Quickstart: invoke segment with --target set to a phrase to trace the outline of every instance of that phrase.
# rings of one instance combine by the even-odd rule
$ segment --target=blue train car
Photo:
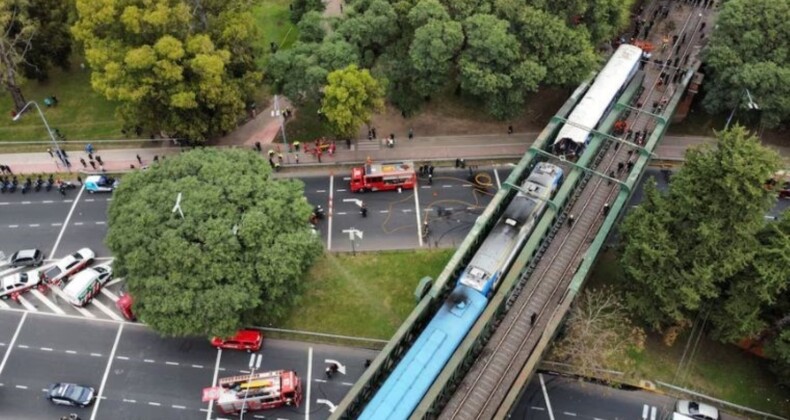
[[[487,305],[487,299],[474,289],[459,284],[445,301],[434,317],[362,413],[360,420],[406,419],[411,414],[460,343]]]

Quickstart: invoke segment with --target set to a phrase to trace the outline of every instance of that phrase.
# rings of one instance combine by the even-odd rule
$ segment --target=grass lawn
[[[268,0],[264,2],[259,2],[253,7],[252,12],[255,22],[258,26],[260,35],[259,44],[262,54],[256,61],[262,69],[271,54],[271,49],[270,45],[273,41],[280,48],[288,48],[298,39],[298,30],[294,24],[292,24],[289,18],[290,14],[289,7],[291,0]]]
[[[407,251],[360,253],[356,255],[326,253],[316,262],[307,275],[307,290],[296,305],[293,314],[286,316],[281,328],[372,338],[389,339],[415,306],[414,291],[419,280],[426,275],[436,278],[449,260],[455,250]]]
[[[295,115],[286,125],[286,133],[289,142],[299,141],[304,144],[313,141],[317,138],[331,135],[332,131],[324,119],[320,118],[318,111],[321,105],[316,102],[310,102],[298,107],[298,111]],[[275,141],[282,142],[282,136],[278,131],[278,135]]]
[[[90,71],[81,69],[79,64],[83,61],[81,57],[74,57],[72,67],[68,72],[57,68],[50,70],[50,79],[45,82],[29,81],[21,88],[26,99],[37,101],[51,127],[57,128],[69,139],[116,139],[121,137],[121,123],[115,117],[116,104],[107,100],[91,89],[90,82]],[[43,123],[34,108],[30,110],[18,121],[14,122],[9,115],[14,106],[9,93],[5,92],[0,97],[0,109],[5,117],[0,118],[0,141],[47,141],[49,138]],[[44,105],[44,99],[54,94],[60,102],[56,107],[48,108]]]
[[[790,416],[790,390],[777,387],[777,378],[770,371],[768,361],[749,354],[735,346],[725,344],[703,337],[700,341],[690,370],[676,379],[676,372],[688,338],[688,334],[680,336],[672,347],[667,347],[659,334],[649,333],[644,353],[634,357],[635,367],[635,374],[638,379],[658,380],[680,386],[718,398],[755,409],[784,416]],[[592,276],[588,281],[587,286],[597,287],[605,284],[615,284],[622,274],[616,262],[616,253],[611,250],[601,255],[593,270]]]

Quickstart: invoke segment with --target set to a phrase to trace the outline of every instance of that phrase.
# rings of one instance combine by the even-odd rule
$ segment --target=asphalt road
[[[0,419],[54,419],[75,411],[84,419],[208,419],[217,417],[201,399],[203,388],[210,387],[216,373],[219,378],[249,373],[250,355],[245,352],[217,351],[203,338],[181,339],[161,338],[142,325],[11,311],[4,311],[0,321],[0,345],[3,357],[0,368]],[[364,360],[375,357],[376,351],[278,340],[264,340],[261,370],[287,369],[296,371],[304,382],[304,401],[300,407],[265,411],[265,418],[292,419],[328,419],[331,406],[338,403],[364,371]],[[64,408],[50,404],[44,397],[47,386],[56,381],[74,382],[92,386],[100,393],[98,402],[86,409]],[[328,380],[322,375],[328,359],[342,364],[346,371]],[[247,418],[264,418],[263,412],[251,413]]]

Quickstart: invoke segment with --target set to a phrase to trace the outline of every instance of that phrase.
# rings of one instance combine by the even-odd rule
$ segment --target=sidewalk
[[[340,164],[361,163],[369,158],[374,161],[410,160],[423,161],[453,161],[458,158],[469,160],[494,159],[520,159],[539,133],[526,133],[454,136],[416,137],[412,140],[398,140],[394,148],[386,148],[383,139],[379,141],[359,140],[348,149],[345,143],[338,143],[334,157],[323,152],[320,164],[313,154],[299,153],[299,165],[295,164],[295,153],[285,154],[283,144],[263,145],[262,158],[266,159],[269,148],[282,151],[284,155],[284,168],[293,171],[328,169]],[[136,156],[141,156],[144,165],[150,165],[157,154],[160,159],[180,153],[182,149],[176,146],[154,149],[120,149],[96,150],[93,156],[101,156],[106,172],[121,172],[140,169]],[[25,174],[67,172],[59,163],[46,152],[13,154],[0,154],[0,164],[9,166],[15,174]],[[684,151],[691,146],[712,142],[714,138],[685,136],[666,136],[656,150],[659,160],[682,160]],[[82,168],[80,157],[88,161],[86,152],[71,152],[68,156],[72,164],[71,172],[100,173],[89,166]],[[790,156],[790,147],[771,146],[784,156]],[[228,147],[254,147],[246,142],[241,145]]]

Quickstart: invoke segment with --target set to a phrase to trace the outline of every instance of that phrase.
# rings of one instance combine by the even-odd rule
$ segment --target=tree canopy
[[[275,320],[285,313],[301,289],[302,274],[321,251],[321,245],[307,222],[311,209],[303,195],[303,183],[293,180],[273,180],[269,165],[255,153],[242,150],[197,149],[154,165],[147,170],[126,175],[115,193],[109,211],[109,231],[105,241],[115,257],[114,268],[116,276],[125,278],[129,293],[134,296],[134,312],[156,331],[167,336],[210,335],[228,336],[253,318]],[[182,216],[173,207],[179,194]]]
[[[321,70],[329,72],[351,63],[370,70],[388,80],[387,98],[407,115],[416,111],[423,102],[444,91],[452,91],[482,102],[486,111],[495,117],[506,118],[519,112],[528,93],[536,90],[539,84],[576,85],[594,70],[598,62],[594,46],[613,37],[626,23],[633,0],[596,0],[592,2],[571,2],[573,7],[559,7],[553,2],[542,0],[520,1],[506,0],[408,0],[393,2],[383,0],[352,0],[347,2],[345,15],[334,23],[334,32],[320,44],[346,43],[347,59],[343,66],[330,69],[317,56],[322,49],[316,46],[300,48],[300,53],[279,51],[270,62],[269,75],[275,82],[275,88],[291,97],[289,90],[304,98],[304,92],[318,92],[323,88],[319,77],[301,77],[311,68],[316,76]],[[299,81],[288,84],[286,68],[296,69]]]
[[[790,20],[790,2],[767,0],[731,0],[723,3],[710,43],[705,52],[706,76],[704,105],[711,112],[727,112],[737,107],[745,111],[749,102],[743,93],[748,89],[754,101],[759,105],[761,121],[766,127],[775,127],[790,117],[790,31],[788,24]]]
[[[343,69],[334,71],[327,76],[328,83],[324,91],[321,110],[336,133],[341,136],[348,137],[353,136],[361,126],[369,121],[373,112],[381,111],[383,107],[384,88],[380,82],[373,77],[367,69],[358,69],[356,65],[351,65]]]
[[[736,291],[738,287],[733,278],[754,263],[758,263],[759,234],[765,223],[764,216],[776,201],[775,193],[764,189],[764,183],[777,169],[779,161],[776,153],[760,145],[758,140],[741,127],[737,126],[731,130],[719,133],[717,147],[704,147],[688,150],[684,167],[673,177],[667,195],[661,195],[651,183],[647,185],[645,202],[627,216],[621,226],[624,246],[620,262],[625,272],[629,306],[643,320],[655,328],[691,320],[703,305],[724,300],[728,292]]]
[[[121,102],[118,112],[127,127],[139,126],[147,131],[196,140],[203,140],[234,128],[247,103],[251,100],[261,76],[253,60],[257,54],[255,46],[256,28],[246,0],[216,1],[205,0],[194,4],[188,0],[133,0],[122,2],[111,0],[76,0],[78,19],[73,28],[74,36],[84,44],[86,59],[92,68],[91,79],[93,88],[109,99]]]

